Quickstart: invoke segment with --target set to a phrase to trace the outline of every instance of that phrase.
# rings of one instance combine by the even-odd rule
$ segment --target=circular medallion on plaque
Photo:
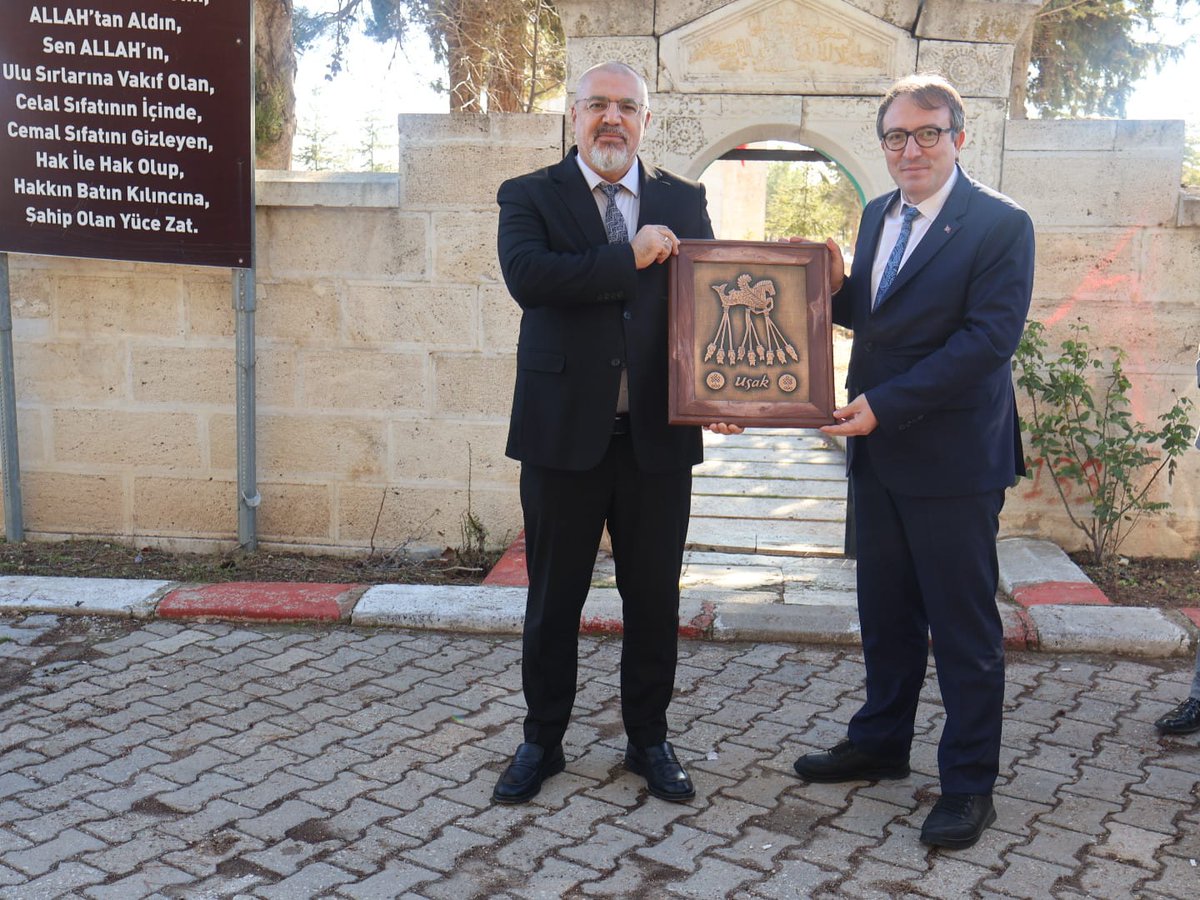
[[[797,380],[792,374],[782,374],[778,380],[778,387],[783,391],[789,393],[793,392],[797,386]]]
[[[708,374],[705,382],[710,389],[715,390],[719,390],[723,388],[726,382],[725,376],[719,372],[713,371]]]

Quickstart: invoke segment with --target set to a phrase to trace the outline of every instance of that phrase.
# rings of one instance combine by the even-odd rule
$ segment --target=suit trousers
[[[666,713],[674,687],[678,635],[679,581],[690,511],[691,469],[649,473],[638,468],[630,435],[613,435],[604,459],[594,469],[579,472],[522,464],[520,484],[526,539],[526,559],[530,582],[523,635],[522,683],[528,711],[524,725],[524,740],[550,748],[562,741],[576,696],[580,616],[591,582],[602,529],[607,521],[622,608],[624,631],[620,665],[622,720],[629,739],[636,747],[650,746],[666,740]]]
[[[996,540],[1004,490],[954,497],[909,496],[888,490],[878,479],[862,441],[857,445],[850,480],[856,514],[858,603],[866,670],[866,702],[849,723],[848,737],[860,750],[890,757],[907,757],[913,736],[915,716],[927,666],[930,636],[946,716],[938,753],[942,793],[989,794],[998,774],[1004,688],[1003,630],[995,601],[998,579]]]

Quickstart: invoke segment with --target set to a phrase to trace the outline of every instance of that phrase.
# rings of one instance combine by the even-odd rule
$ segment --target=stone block
[[[654,31],[657,4],[636,0],[565,0],[557,4],[565,35],[569,38],[616,36],[651,35]]]
[[[537,151],[518,146],[494,146],[487,144],[458,144],[423,147],[407,147],[402,154],[400,184],[401,204],[407,209],[475,208],[494,209],[498,187],[505,180],[560,161],[562,157],[560,145]],[[446,173],[453,173],[453,178],[447,178]]]
[[[379,344],[397,344],[415,347],[445,349],[473,349],[479,345],[476,292],[495,292],[495,287],[476,288],[466,285],[352,284],[344,289],[343,312],[347,339],[356,343]]]
[[[133,411],[114,409],[57,409],[52,414],[52,435],[54,458],[59,463],[125,468],[150,466],[169,471],[193,470],[200,467],[202,459],[198,422],[195,416],[186,413]]]
[[[1055,304],[1036,304],[1030,316],[1048,324],[1048,342],[1054,353],[1070,333],[1070,326],[1080,323],[1089,326],[1087,341],[1097,348],[1120,347],[1126,354],[1124,369],[1133,382],[1132,398],[1155,394],[1153,383],[1164,379],[1179,391],[1195,386],[1194,362],[1197,345],[1200,341],[1200,304],[1156,303],[1146,297],[1135,282],[1124,295],[1118,289],[1109,297],[1084,297]]]
[[[452,141],[475,143],[486,142],[490,134],[492,117],[484,114],[453,113],[449,114],[401,114],[398,118],[398,130],[401,153],[408,144],[440,144]]]
[[[203,279],[190,279],[185,282],[183,292],[185,331],[188,336],[225,337],[232,339],[235,335],[236,323],[233,301],[232,277],[227,277],[221,280]]]
[[[522,527],[518,492],[516,485],[498,486],[473,484],[469,497],[465,485],[456,489],[443,485],[430,487],[408,483],[374,486],[341,486],[338,490],[338,543],[350,546],[373,546],[386,549],[415,544],[462,547],[462,521],[468,510],[481,522],[487,534],[487,544],[491,547],[506,547]]]
[[[337,339],[339,332],[340,295],[338,284],[324,280],[298,280],[260,283],[257,294],[258,303],[255,318],[256,339],[326,344]]]
[[[1082,231],[1042,231],[1036,235],[1037,245],[1034,293],[1040,307],[1048,313],[1058,309],[1056,301],[1090,302],[1094,299],[1117,299],[1129,296],[1131,285],[1138,280],[1140,247],[1141,241],[1127,229],[1102,229]]]
[[[296,541],[303,538],[327,543],[331,539],[333,520],[332,501],[333,489],[329,484],[261,483],[257,486],[263,501],[257,511],[257,525],[259,536],[266,540]]]
[[[894,184],[888,172],[875,125],[878,107],[878,99],[821,97],[806,99],[804,107],[803,130],[804,142],[830,156],[846,167],[868,200],[895,188]]]
[[[44,270],[28,265],[35,258],[15,255],[10,255],[9,280],[10,301],[13,316],[17,319],[48,319],[52,314],[51,279],[47,278]]]
[[[1185,228],[1149,231],[1145,236],[1141,287],[1144,295],[1156,303],[1179,305],[1178,316],[1187,316],[1189,324],[1196,322],[1197,284],[1200,284],[1200,230]],[[1160,314],[1166,314],[1170,311],[1163,309]]]
[[[392,457],[389,475],[392,480],[409,482],[426,480],[464,483],[479,480],[490,483],[499,482],[515,484],[519,474],[519,464],[504,455],[508,426],[507,420],[488,423],[420,420],[408,421],[393,421],[389,427]],[[501,391],[507,398],[510,392],[507,388]]]
[[[1007,101],[1011,77],[1013,50],[1012,45],[925,40],[920,43],[918,51],[917,71],[941,73],[964,97],[988,97]]]
[[[1146,153],[1093,152],[1061,153],[1009,151],[1004,154],[1002,190],[1028,210],[1038,231],[1048,228],[1088,226],[1148,226],[1171,225],[1175,222],[1178,201],[1180,165],[1177,155],[1156,153],[1152,149]]]
[[[1065,120],[1013,119],[1006,124],[1004,147],[1006,151],[1064,151],[1076,153],[1084,151],[1108,151],[1113,149],[1116,137],[1116,120]]]
[[[258,409],[295,407],[299,402],[300,384],[297,375],[297,352],[294,348],[265,346],[260,344],[256,351],[255,368],[255,391]],[[233,350],[229,351],[232,359]]]
[[[122,401],[127,398],[126,350],[124,344],[112,341],[80,343],[74,342],[41,342],[20,341],[13,344],[17,399],[22,402],[109,403]]]
[[[964,103],[966,118],[966,138],[961,153],[962,166],[969,175],[989,187],[1000,191],[1003,178],[1004,155],[1002,150],[1004,130],[1007,122],[1007,101],[982,98],[965,98]]]
[[[1043,5],[1042,0],[932,0],[927,0],[921,6],[915,32],[921,38],[954,39],[982,43],[1015,43]]]
[[[133,401],[140,403],[166,403],[178,406],[195,404],[233,406],[236,395],[236,377],[235,352],[233,348],[139,346],[130,348]]]
[[[126,532],[124,480],[119,476],[85,475],[59,472],[26,470],[22,472],[22,490],[23,510],[26,528],[34,531],[85,534],[118,534]]]
[[[479,345],[484,351],[515,352],[518,340],[522,311],[520,307],[503,286],[482,286],[479,290],[479,301],[481,316],[481,337]]]
[[[183,332],[181,282],[178,278],[132,277],[125,275],[94,277],[57,274],[53,277],[56,312],[55,323],[58,335],[99,335],[175,337]]]
[[[1200,192],[1193,188],[1189,190],[1180,191],[1178,213],[1176,223],[1178,227],[1183,228],[1189,227],[1194,228],[1200,226]]]
[[[393,173],[280,171],[275,170],[256,172],[256,201],[259,207],[326,207],[344,209],[379,208],[392,208],[398,206],[398,177]]]
[[[563,124],[566,117],[559,113],[494,113],[489,116],[490,129],[487,142],[492,146],[517,146],[532,150],[556,151],[560,159],[563,154]]]
[[[433,354],[434,411],[441,415],[508,417],[512,398],[511,387],[515,382],[515,354],[493,356],[445,354]]]
[[[43,423],[46,412],[38,409],[18,408],[16,416],[17,420],[18,449],[19,461],[23,466],[40,464],[47,461],[46,446]]]
[[[393,353],[378,349],[306,350],[299,355],[299,369],[301,386],[301,407],[308,410],[328,409],[333,411],[422,409],[426,404],[426,356],[423,352]]]
[[[257,423],[258,475],[266,481],[283,481],[302,477],[315,479],[328,478],[335,481],[340,477],[371,478],[383,474],[386,451],[383,422],[374,418],[314,414],[310,415],[260,414]],[[236,472],[236,424],[234,415],[214,415],[209,425],[211,466],[215,469]]]
[[[144,531],[159,535],[167,534],[204,537],[228,537],[237,532],[237,482],[201,478],[163,478],[134,476],[133,484],[132,530],[136,533]]]
[[[744,0],[711,13],[662,37],[659,50],[661,71],[659,89],[664,90],[669,85],[682,92],[809,94],[880,94],[899,77],[914,70],[917,58],[917,43],[906,31],[846,3],[820,3],[785,0],[767,6]]]
[[[427,271],[427,217],[384,210],[358,210],[351,217],[338,210],[277,208],[269,211],[259,232],[259,245],[267,247],[259,259],[260,275],[264,279],[294,276],[300,278],[342,273],[356,277],[423,277]]]
[[[433,214],[432,234],[435,280],[442,282],[488,283],[500,281],[501,274],[495,248],[498,223],[498,209],[485,212],[442,212]]]
[[[574,91],[582,74],[594,65],[614,60],[626,64],[642,75],[651,91],[655,91],[658,80],[658,42],[651,36],[635,37],[581,37],[567,43],[567,71],[568,103],[574,100]]]

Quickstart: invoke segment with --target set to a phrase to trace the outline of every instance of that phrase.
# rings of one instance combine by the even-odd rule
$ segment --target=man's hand
[[[833,415],[838,424],[822,426],[819,430],[824,433],[840,436],[863,436],[869,434],[877,428],[878,422],[872,410],[865,394],[861,394],[846,406],[834,411]]]
[[[637,269],[644,269],[652,264],[665,262],[670,256],[678,252],[678,239],[668,227],[661,225],[652,225],[648,224],[641,227],[632,240],[631,245],[635,255],[635,264]]]
[[[827,238],[824,243],[831,253],[830,269],[831,292],[835,294],[842,288],[845,277],[845,267],[843,255],[837,243],[831,238]],[[807,238],[792,236],[782,240],[788,242],[802,243],[811,241]]]
[[[713,423],[703,427],[712,433],[723,435],[735,435],[744,433],[744,428],[740,426],[726,423]]]

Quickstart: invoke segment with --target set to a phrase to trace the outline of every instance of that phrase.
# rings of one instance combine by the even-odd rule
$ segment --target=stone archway
[[[827,154],[845,167],[868,199],[892,187],[875,136],[874,120],[878,99],[898,77],[920,70],[938,70],[955,82],[967,105],[969,127],[962,161],[984,183],[999,184],[1013,45],[1040,4],[1035,1],[960,3],[943,0],[562,0],[558,3],[568,40],[568,85],[591,65],[618,58],[642,72],[651,88],[652,122],[641,152],[650,160],[692,178],[732,146],[767,137],[807,145]]]

